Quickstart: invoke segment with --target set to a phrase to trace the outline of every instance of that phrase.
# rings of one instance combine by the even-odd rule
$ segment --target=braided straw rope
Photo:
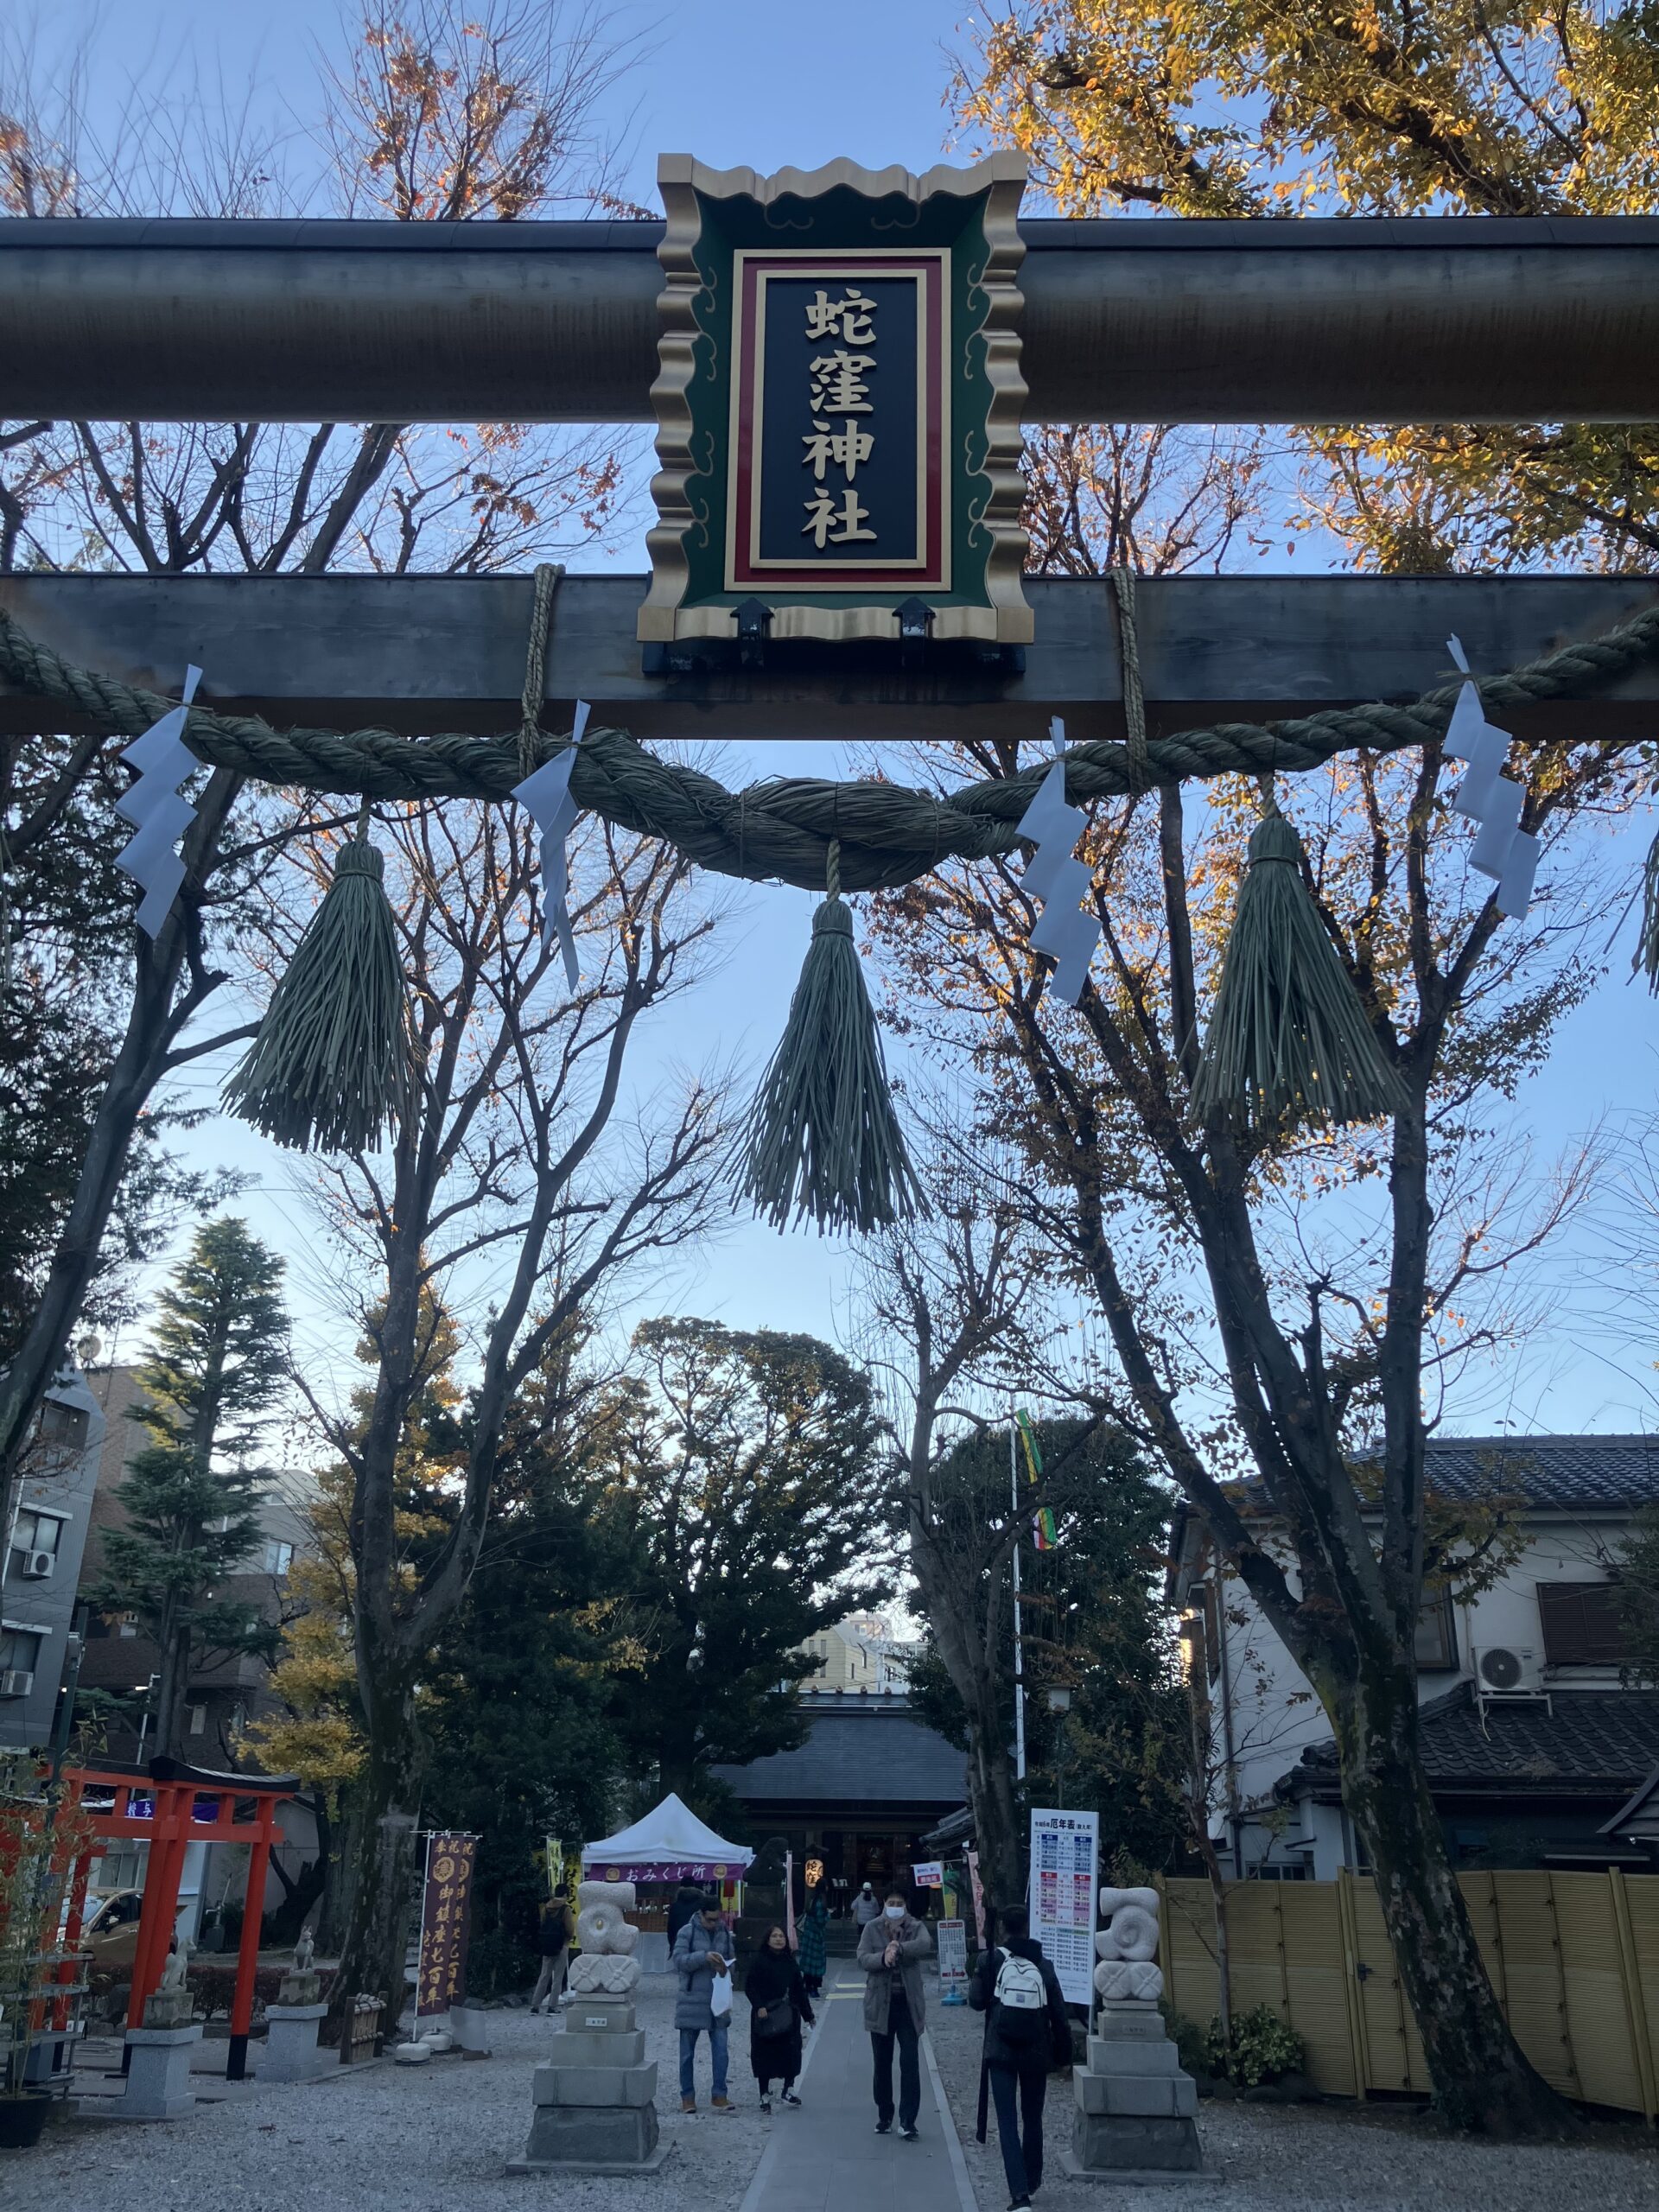
[[[814,891],[825,884],[828,844],[838,841],[842,887],[849,892],[904,884],[950,857],[980,858],[1013,849],[1019,822],[1051,763],[1042,760],[1016,777],[973,783],[944,796],[877,781],[775,779],[733,793],[708,775],[653,756],[620,729],[590,728],[574,765],[570,790],[578,804],[623,829],[669,841],[701,867],[754,880],[777,879]],[[257,719],[217,714],[194,705],[184,736],[203,762],[232,766],[273,784],[385,799],[503,798],[524,772],[518,733],[489,740],[456,733],[414,739],[387,730],[277,729]],[[1398,749],[1444,734],[1459,687],[1454,683],[1402,705],[1378,702],[1268,724],[1229,722],[1145,741],[1145,750],[1111,741],[1084,742],[1066,753],[1067,795],[1074,803],[1134,792],[1151,781],[1314,768],[1345,749]],[[115,734],[140,731],[177,702],[66,661],[0,611],[0,678],[19,690],[74,709],[88,726]],[[1571,643],[1526,666],[1480,682],[1484,705],[1497,711],[1605,685],[1659,651],[1659,606],[1598,638]],[[543,759],[558,742],[537,736],[524,749]]]

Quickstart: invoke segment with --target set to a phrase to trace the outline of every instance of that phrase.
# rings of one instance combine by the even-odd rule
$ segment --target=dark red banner
[[[472,1891],[477,1836],[456,1832],[435,1832],[428,1837],[416,2003],[417,2019],[446,2013],[454,2004],[464,2002]]]

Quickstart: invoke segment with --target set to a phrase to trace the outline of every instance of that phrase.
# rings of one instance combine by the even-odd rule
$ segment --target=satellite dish
[[[104,1348],[102,1338],[95,1333],[89,1332],[78,1338],[75,1348],[77,1361],[83,1370],[95,1364],[101,1357]]]
[[[1515,1652],[1506,1648],[1494,1646],[1483,1654],[1480,1663],[1480,1675],[1490,1688],[1499,1690],[1511,1690],[1519,1684],[1522,1675],[1521,1662]]]

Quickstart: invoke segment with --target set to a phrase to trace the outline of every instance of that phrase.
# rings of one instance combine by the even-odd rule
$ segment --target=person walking
[[[827,1967],[827,1929],[830,1913],[821,1890],[814,1891],[798,1926],[798,1965],[808,1994],[815,1998],[820,1994]]]
[[[899,2062],[899,2128],[903,2140],[917,2141],[920,2095],[918,2040],[925,2021],[920,1961],[933,1948],[925,1925],[911,1915],[902,1892],[889,1891],[879,1918],[864,1925],[856,1955],[857,1965],[867,1974],[863,2017],[872,2041],[874,2096],[877,2112],[876,2133],[887,2134],[893,2121],[893,2067],[896,2045]]]
[[[567,1891],[562,1885],[541,1908],[538,1927],[538,1940],[541,1956],[540,1970],[530,2008],[532,2013],[556,2011],[563,1988],[569,1961],[570,1918]]]
[[[733,1939],[715,1902],[705,1897],[677,1933],[671,1960],[680,1982],[673,2020],[679,2032],[680,2082],[683,2113],[695,2112],[695,2056],[698,2035],[709,2034],[712,2075],[711,2109],[726,2113],[734,2109],[728,2096],[728,2059]]]
[[[700,1910],[707,1901],[707,1893],[701,1885],[688,1876],[683,1878],[669,1907],[667,1921],[667,1940],[671,1954],[682,1926]]]
[[[803,2102],[793,2088],[803,2063],[802,2024],[816,2024],[802,1970],[789,1951],[786,1930],[780,1925],[771,1926],[745,1978],[745,1994],[750,2005],[750,2057],[752,2071],[759,2086],[760,2111],[772,2113],[771,2082],[780,2081],[782,2102],[797,2107]]]
[[[867,1926],[882,1916],[882,1905],[875,1895],[871,1883],[866,1879],[853,1902],[853,1916],[861,1933]]]
[[[1032,2195],[1041,2184],[1044,2165],[1043,2117],[1047,2075],[1053,2066],[1068,2062],[1071,2049],[1070,2020],[1058,1979],[1039,1942],[1029,1936],[1029,1913],[1024,1906],[1009,1906],[997,1915],[1003,1942],[982,1953],[969,1990],[969,2005],[985,2013],[982,2082],[988,2078],[1009,2194],[1009,2212],[1030,2206]],[[977,2140],[985,2141],[985,2097],[982,2088]]]

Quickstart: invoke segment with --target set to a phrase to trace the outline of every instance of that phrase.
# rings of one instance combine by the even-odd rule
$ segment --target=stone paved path
[[[927,2039],[924,2037],[918,2143],[874,2135],[869,2041],[862,2024],[863,1976],[845,1962],[833,1958],[798,2088],[804,2102],[799,2112],[775,2103],[768,2142],[740,2212],[976,2212],[960,2147]],[[937,1999],[931,1980],[927,1993],[930,2013]]]

